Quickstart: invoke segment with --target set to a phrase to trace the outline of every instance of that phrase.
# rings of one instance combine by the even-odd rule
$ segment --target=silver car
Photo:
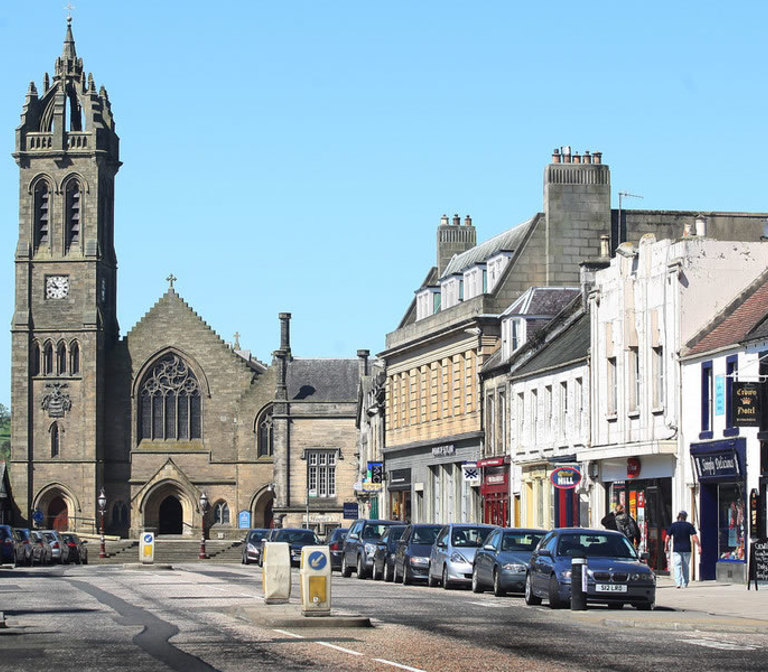
[[[56,530],[41,530],[41,533],[46,541],[50,544],[52,555],[52,562],[60,564],[68,564],[70,561],[69,547]]]
[[[463,524],[450,524],[443,527],[432,547],[430,557],[427,581],[430,588],[441,584],[445,590],[460,584],[471,585],[473,564],[476,552],[488,535],[497,528],[491,525]]]

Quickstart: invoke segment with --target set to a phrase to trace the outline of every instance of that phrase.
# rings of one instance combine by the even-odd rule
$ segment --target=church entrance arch
[[[251,508],[251,525],[255,528],[269,528],[273,527],[273,509],[274,493],[266,488],[254,497]]]
[[[39,510],[44,516],[40,527],[62,531],[78,531],[78,523],[82,524],[82,519],[78,519],[79,504],[75,497],[62,484],[50,484],[41,490],[33,502],[33,510]]]
[[[61,496],[57,496],[52,499],[48,505],[48,519],[51,529],[58,531],[64,531],[68,530],[69,522],[68,505]]]
[[[182,534],[183,526],[183,515],[181,503],[175,496],[169,495],[160,503],[159,510],[158,534]]]

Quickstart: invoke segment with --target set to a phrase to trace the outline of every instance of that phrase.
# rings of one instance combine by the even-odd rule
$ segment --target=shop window
[[[721,561],[745,561],[745,501],[743,488],[742,484],[719,484],[718,489],[718,517],[719,523],[718,556]]]
[[[700,439],[712,439],[713,403],[713,386],[712,361],[702,362],[701,369],[701,432],[699,436]]]
[[[726,358],[725,398],[725,425],[724,436],[731,436],[738,435],[739,429],[735,426],[734,409],[732,401],[734,382],[738,377],[738,355],[733,355]]]

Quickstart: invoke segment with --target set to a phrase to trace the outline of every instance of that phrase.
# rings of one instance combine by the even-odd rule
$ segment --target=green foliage
[[[0,402],[0,460],[10,460],[10,410]]]

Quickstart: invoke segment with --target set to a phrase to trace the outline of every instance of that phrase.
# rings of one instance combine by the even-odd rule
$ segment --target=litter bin
[[[303,616],[325,616],[330,615],[331,603],[331,568],[329,546],[304,546],[302,550],[300,569],[301,607]]]
[[[264,542],[262,581],[265,604],[283,604],[289,601],[291,589],[290,548],[288,543],[282,542]]]

